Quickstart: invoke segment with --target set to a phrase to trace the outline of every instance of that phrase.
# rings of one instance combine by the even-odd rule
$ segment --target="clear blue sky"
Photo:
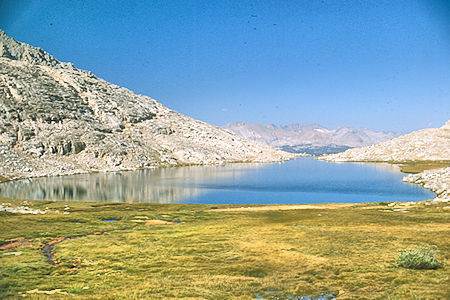
[[[282,124],[295,123],[317,123],[331,128],[339,125],[405,132],[427,127],[440,127],[450,116],[450,1],[427,0],[369,1],[250,1],[172,0],[150,1],[118,1],[0,0],[0,28],[16,39],[42,48],[62,61],[72,61],[77,68],[90,70],[99,77],[153,98],[173,109],[190,116],[217,125],[235,121]]]

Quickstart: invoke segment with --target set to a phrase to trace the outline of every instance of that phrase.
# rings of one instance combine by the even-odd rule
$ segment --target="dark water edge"
[[[387,164],[361,163],[333,163],[315,160],[310,158],[300,158],[289,162],[265,164],[248,163],[244,164],[231,164],[220,166],[196,166],[161,168],[135,171],[73,175],[69,176],[47,177],[18,180],[0,184],[0,195],[8,197],[42,200],[90,201],[103,202],[177,203],[218,204],[285,204],[318,203],[352,203],[394,201],[419,201],[434,198],[434,194],[418,186],[401,182],[403,175],[395,166]]]

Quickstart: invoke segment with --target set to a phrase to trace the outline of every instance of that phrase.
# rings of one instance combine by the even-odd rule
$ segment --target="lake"
[[[434,194],[415,185],[404,183],[401,180],[404,175],[394,166],[388,164],[360,163],[332,163],[306,158],[301,158],[280,163],[261,164],[251,163],[231,164],[216,166],[193,166],[160,168],[145,170],[107,173],[83,174],[67,176],[37,178],[14,181],[0,184],[0,194],[7,197],[44,200],[62,200],[112,202],[170,203],[222,204],[279,204],[322,203],[349,203],[395,201],[417,201],[435,198]]]

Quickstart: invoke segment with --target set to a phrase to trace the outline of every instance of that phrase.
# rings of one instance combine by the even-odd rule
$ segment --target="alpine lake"
[[[0,185],[0,194],[7,197],[40,200],[89,201],[102,202],[214,204],[299,204],[322,203],[351,203],[397,201],[418,201],[434,198],[433,193],[414,185],[401,182],[403,175],[394,165],[375,163],[333,163],[307,158],[300,158],[295,160],[279,163],[264,164],[250,163],[230,164],[215,166],[192,166],[159,168],[135,171],[105,173],[83,174],[67,176],[34,178],[9,182]]]
[[[434,199],[434,194],[417,186],[400,182],[403,175],[397,167],[387,164],[331,163],[304,157],[289,162],[265,164],[233,164],[217,166],[194,166],[28,179],[0,183],[0,286],[0,299],[282,299],[449,299],[448,277],[450,234],[448,204],[421,200]],[[432,269],[410,269],[398,264],[399,250],[423,247],[434,249],[442,266]],[[8,209],[27,210],[35,213],[15,213]]]

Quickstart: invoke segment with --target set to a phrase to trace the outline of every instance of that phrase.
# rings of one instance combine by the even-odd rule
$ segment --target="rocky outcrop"
[[[443,161],[450,160],[450,126],[448,121],[445,125],[440,128],[433,128],[420,130],[391,140],[367,147],[351,149],[341,153],[323,156],[320,159],[339,162],[346,161],[358,161],[362,162],[367,161],[392,162],[425,161]]]
[[[341,126],[335,129],[329,129],[316,124],[308,125],[292,124],[283,126],[258,124],[250,124],[239,122],[226,124],[223,128],[231,131],[245,138],[265,143],[283,150],[296,153],[300,153],[304,152],[309,154],[318,155],[326,153],[333,153],[345,151],[350,148],[366,146],[378,143],[398,136],[396,133],[390,132],[373,131],[365,128],[358,129]]]
[[[70,63],[62,63],[43,50],[16,41],[0,30],[0,174],[7,177],[23,177],[68,174],[98,171],[129,170],[154,166],[197,164],[219,164],[228,162],[249,161],[268,162],[288,159],[293,156],[263,144],[246,140],[227,131],[188,117],[171,110],[149,97],[138,95],[129,90],[107,82],[97,77],[90,72],[77,69]]]
[[[417,184],[436,193],[437,197],[436,201],[443,201],[447,202],[450,201],[450,167],[445,168],[431,170],[428,170],[418,174],[411,174],[404,177],[403,180],[405,182]]]
[[[329,161],[342,162],[347,161],[368,162],[389,162],[393,163],[412,162],[441,161],[445,161],[450,162],[450,121],[447,121],[445,125],[440,128],[423,129],[376,145],[362,148],[351,149],[341,153],[323,156],[318,158]],[[418,174],[404,176],[403,181],[418,184],[436,193],[439,201],[445,201],[449,198],[450,192],[450,168],[444,168],[442,169],[428,170]]]

